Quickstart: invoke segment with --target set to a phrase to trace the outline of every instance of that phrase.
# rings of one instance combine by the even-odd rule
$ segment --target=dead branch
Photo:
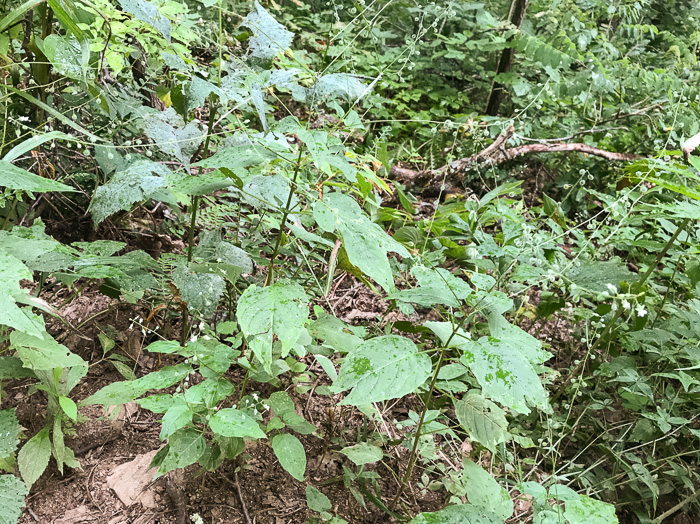
[[[486,148],[474,155],[456,160],[437,169],[421,171],[395,166],[391,166],[390,175],[394,178],[413,188],[424,188],[421,193],[438,194],[455,185],[458,185],[466,172],[478,168],[494,166],[514,159],[521,156],[536,153],[577,152],[600,157],[612,161],[630,161],[642,158],[642,155],[631,153],[618,153],[605,150],[581,143],[542,143],[522,145],[505,149],[505,143],[515,134],[512,124]]]

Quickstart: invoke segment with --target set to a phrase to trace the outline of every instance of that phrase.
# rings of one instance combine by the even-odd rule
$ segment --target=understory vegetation
[[[700,128],[700,10],[694,2],[637,0],[488,1],[366,0],[0,0],[0,450],[0,523],[15,523],[51,467],[53,483],[81,472],[81,461],[68,441],[79,436],[89,407],[134,405],[159,419],[155,472],[188,496],[181,470],[203,483],[229,465],[244,479],[252,445],[270,447],[285,475],[276,481],[302,487],[304,508],[288,522],[535,523],[694,522],[698,517],[700,410],[700,158],[692,155]],[[74,322],[64,310],[82,296],[106,298],[105,306]],[[189,500],[172,522],[206,522],[211,508]],[[311,457],[333,455],[343,462],[337,475],[324,476],[308,467]],[[236,476],[241,509],[230,522],[252,522]],[[28,420],[17,415],[32,397],[43,407]],[[338,508],[336,487],[360,509],[350,513]],[[114,371],[120,379],[104,381],[95,370]],[[319,406],[323,419],[307,417],[310,405]],[[129,317],[128,325],[117,325],[116,310]]]

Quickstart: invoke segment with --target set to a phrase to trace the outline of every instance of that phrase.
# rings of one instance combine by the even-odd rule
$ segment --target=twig
[[[235,470],[233,474],[234,479],[233,481],[227,476],[222,473],[221,476],[224,480],[233,485],[235,489],[239,499],[245,519],[247,524],[253,524],[248,513],[246,504],[243,497],[241,488],[238,480],[238,476]]]

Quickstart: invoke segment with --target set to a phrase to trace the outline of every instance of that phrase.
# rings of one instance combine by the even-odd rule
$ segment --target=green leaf
[[[507,490],[499,485],[497,481],[487,472],[480,466],[469,460],[464,459],[463,464],[464,468],[462,476],[467,495],[469,502],[483,508],[487,508],[498,516],[504,521],[508,519],[513,513],[514,508],[513,503]]]
[[[402,290],[388,295],[387,299],[394,299],[417,304],[427,307],[437,304],[441,304],[451,307],[459,307],[462,301],[471,294],[472,290],[466,282],[458,278],[447,270],[442,268],[431,268],[423,266],[415,266],[411,269],[411,273],[417,280],[420,287]]]
[[[286,282],[279,282],[271,286],[260,288],[255,285],[249,286],[239,299],[237,309],[237,316],[239,324],[250,347],[267,372],[271,374],[273,337],[277,337],[281,343],[282,349],[282,358],[285,358],[304,331],[304,326],[309,314],[307,303],[308,299],[302,287],[297,284]]]
[[[165,166],[145,159],[137,159],[123,170],[117,171],[108,183],[97,188],[94,193],[90,206],[95,226],[113,214],[121,210],[129,210],[133,204],[154,197],[166,184],[166,178],[170,172]]]
[[[173,156],[182,162],[185,166],[189,165],[190,157],[196,150],[198,146],[204,139],[206,135],[195,120],[185,124],[183,119],[172,107],[162,112],[147,114],[144,118],[145,123],[144,132],[164,154]]]
[[[75,80],[84,80],[89,70],[89,63],[90,53],[87,47],[87,42],[82,43],[74,36],[52,34],[47,36],[44,42],[43,50],[46,56],[59,73]]]
[[[5,16],[0,22],[0,32],[3,32],[8,27],[21,17],[22,17],[35,6],[39,4],[45,0],[28,0]]]
[[[152,27],[162,34],[169,43],[171,39],[171,24],[169,20],[159,12],[157,6],[145,0],[119,0],[120,5],[124,11],[133,15],[138,19]]]
[[[317,80],[313,87],[308,90],[307,98],[314,100],[320,100],[324,101],[340,99],[350,102],[354,102],[370,91],[370,86],[365,86],[357,76],[345,73],[333,73],[324,75]]]
[[[459,422],[467,432],[471,440],[479,442],[490,450],[495,453],[497,445],[508,440],[510,436],[507,430],[508,424],[505,414],[497,405],[485,398],[480,394],[473,390],[467,393],[463,398],[455,403],[456,416]]]
[[[19,438],[18,437],[22,431],[15,414],[15,408],[11,409],[0,410],[0,459],[4,459],[8,457],[13,456],[19,442]]]
[[[68,397],[61,395],[59,398],[59,403],[65,414],[73,421],[77,421],[77,406],[73,400]]]
[[[34,370],[50,370],[54,368],[60,368],[78,366],[87,366],[87,363],[79,356],[71,352],[64,346],[55,341],[48,333],[44,333],[42,338],[17,331],[10,333],[10,340],[15,349],[27,368]]]
[[[295,406],[293,401],[286,391],[279,391],[271,394],[267,402],[274,414],[279,417],[283,417],[288,414],[295,412]]]
[[[258,209],[263,209],[267,208],[275,210],[280,210],[284,208],[287,202],[290,191],[290,182],[281,174],[263,176],[259,175],[253,176],[242,188],[244,202]],[[294,193],[290,205],[290,209],[295,208],[298,203],[298,199]]]
[[[19,452],[18,457],[18,465],[20,473],[28,488],[30,488],[41,475],[47,467],[51,454],[51,443],[49,437],[49,426],[45,426],[39,432],[26,442]]]
[[[208,378],[202,382],[187,389],[185,393],[185,399],[189,405],[202,404],[208,408],[214,408],[221,401],[233,393],[234,388],[230,381],[223,378],[219,379],[215,378]]]
[[[206,159],[205,158],[193,165],[205,168],[225,168],[230,170],[235,174],[241,176],[246,173],[246,168],[256,165],[271,161],[277,158],[275,152],[264,147],[260,147],[252,144],[243,144],[221,149],[212,156]]]
[[[12,164],[6,160],[0,160],[0,185],[10,189],[21,190],[29,192],[48,192],[52,191],[71,192],[76,191],[71,187],[63,184],[56,181],[40,177]]]
[[[528,403],[546,412],[550,411],[547,394],[532,364],[520,351],[518,346],[507,340],[500,340],[490,337],[483,337],[473,342],[466,333],[460,329],[453,335],[452,325],[448,322],[426,322],[424,325],[436,333],[443,343],[450,341],[449,346],[460,349],[463,354],[460,361],[472,371],[480,384],[484,395],[519,413],[529,413]]]
[[[630,282],[635,282],[639,277],[630,271],[625,263],[616,258],[608,261],[597,261],[583,260],[577,265],[572,266],[564,275],[569,280],[583,290],[587,290],[596,294],[605,292],[609,293],[608,284],[611,284],[617,287],[621,281]]]
[[[227,408],[217,411],[209,420],[209,425],[214,433],[226,437],[247,437],[255,439],[264,438],[265,434],[260,428],[255,419],[241,411],[233,408]]]
[[[303,481],[306,468],[306,455],[303,446],[297,437],[287,434],[278,434],[271,439],[271,444],[274,452],[283,468],[297,480]]]
[[[503,519],[489,510],[472,504],[461,504],[459,505],[449,506],[437,512],[427,512],[419,514],[408,523],[410,524],[503,524]]]
[[[316,488],[310,484],[306,486],[306,496],[307,506],[313,511],[321,513],[332,509],[332,504],[328,497]]]
[[[356,465],[360,466],[365,464],[377,462],[383,458],[383,452],[380,447],[371,445],[365,442],[361,442],[361,443],[343,448],[340,452],[345,455]]]
[[[188,173],[173,173],[168,176],[167,187],[175,193],[179,193],[186,196],[197,195],[195,196],[207,195],[217,190],[236,185],[237,182],[219,170],[208,173],[203,173],[196,176]]]
[[[185,428],[176,432],[169,438],[167,454],[160,465],[157,472],[160,475],[176,469],[183,468],[198,461],[204,453],[206,449],[206,440],[200,432],[189,428]]]
[[[400,398],[417,390],[428,379],[432,367],[430,358],[419,350],[411,340],[394,335],[371,338],[346,357],[341,366],[338,378],[334,383],[332,389],[338,393],[352,388],[352,392],[339,404],[344,405],[364,405],[394,398]]]
[[[26,153],[36,148],[47,141],[59,139],[66,139],[73,140],[73,137],[60,131],[52,131],[47,133],[36,135],[23,141],[11,149],[2,159],[6,162],[12,162]],[[74,191],[71,187],[70,191]]]
[[[317,319],[310,324],[309,328],[309,332],[313,337],[321,340],[328,346],[338,352],[346,353],[352,351],[361,345],[363,340],[353,332],[350,326],[338,318],[324,312],[317,314]]]
[[[188,364],[177,364],[179,365],[165,367],[160,370],[150,373],[138,379],[124,382],[115,382],[106,386],[78,404],[82,406],[98,404],[105,405],[118,405],[133,401],[151,389],[161,389],[166,388],[180,381],[193,370]]]
[[[24,482],[12,475],[0,475],[0,524],[14,524],[19,521],[21,515],[22,509],[25,505],[25,498],[28,494],[28,489]]]
[[[294,34],[288,31],[280,24],[256,1],[254,5],[255,11],[250,12],[242,22],[241,24],[251,29],[253,33],[253,37],[249,41],[249,52],[254,57],[269,60],[275,57],[279,52],[283,52],[291,46]]]
[[[161,428],[160,436],[161,442],[192,421],[194,413],[190,408],[185,399],[180,396],[178,396],[162,417],[161,422]]]
[[[32,272],[17,258],[4,250],[0,248],[0,325],[9,326],[19,331],[36,336],[42,336],[43,326],[17,306],[14,297],[23,293],[19,285],[20,279],[32,280]]]
[[[205,317],[211,317],[215,312],[225,288],[225,284],[224,279],[220,276],[207,273],[200,273],[191,271],[192,268],[196,268],[196,264],[192,264],[188,267],[183,265],[176,268],[173,273],[172,278],[188,308],[192,311],[198,311]]]
[[[564,515],[569,524],[617,524],[618,520],[614,505],[590,498],[581,494],[578,499],[570,500],[566,501]]]
[[[362,211],[360,207],[352,198],[336,192],[328,195],[321,201],[316,203],[313,210],[314,218],[322,230],[331,233],[337,230],[341,237],[350,262],[364,273],[372,278],[387,292],[395,292],[395,287],[392,273],[387,256],[387,251],[392,251],[406,258],[410,258],[410,253],[400,244],[394,240],[379,226],[371,221]]]

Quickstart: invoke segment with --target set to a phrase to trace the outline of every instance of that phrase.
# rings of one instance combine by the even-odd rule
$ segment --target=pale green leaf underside
[[[255,439],[264,438],[265,434],[260,428],[257,422],[250,416],[241,411],[231,408],[226,408],[218,411],[209,419],[209,425],[214,433],[226,437],[246,437]]]
[[[437,304],[441,304],[452,307],[459,307],[462,301],[468,297],[472,291],[468,284],[443,268],[432,268],[421,266],[414,266],[411,270],[411,274],[417,279],[419,286],[411,289],[406,289],[390,294],[387,298],[413,303],[427,307]]]
[[[223,277],[213,274],[194,272],[185,266],[178,266],[173,273],[173,281],[179,290],[183,300],[187,303],[188,308],[193,311],[198,311],[205,317],[209,317],[213,315],[224,292],[225,284]]]
[[[431,373],[431,361],[427,355],[420,352],[411,340],[398,336],[390,335],[370,339],[348,355],[342,363],[338,378],[333,385],[334,391],[339,392],[352,388],[351,392],[340,404],[363,405],[399,397],[415,392],[425,382]]]
[[[27,486],[30,487],[39,478],[46,468],[50,459],[51,451],[51,443],[49,437],[49,429],[47,425],[22,446],[18,454],[17,461],[20,473]]]
[[[13,331],[10,336],[10,340],[15,349],[27,368],[35,370],[50,370],[54,368],[64,368],[76,366],[84,367],[88,365],[81,357],[71,352],[68,348],[57,342],[48,334],[44,332],[43,337],[39,337],[17,331]]]
[[[455,403],[455,410],[458,421],[467,432],[471,440],[479,442],[495,453],[497,445],[508,440],[509,434],[507,430],[508,424],[504,411],[495,404],[474,391],[470,391],[463,398]]]
[[[503,524],[503,520],[489,510],[473,504],[462,504],[447,507],[441,511],[421,513],[411,520],[408,524]]]
[[[361,442],[361,443],[343,448],[340,452],[345,455],[355,464],[359,466],[370,463],[375,463],[383,458],[383,452],[381,448],[369,444],[365,442]]]
[[[21,433],[21,429],[17,420],[14,409],[6,409],[4,410],[0,410],[0,459],[3,459],[13,455],[19,443],[18,435]]]
[[[242,21],[242,25],[250,28],[253,32],[253,36],[249,41],[249,49],[252,56],[258,58],[267,59],[271,59],[279,53],[290,47],[294,34],[287,30],[278,22],[256,1],[255,4],[255,10],[248,14],[246,18]]]

